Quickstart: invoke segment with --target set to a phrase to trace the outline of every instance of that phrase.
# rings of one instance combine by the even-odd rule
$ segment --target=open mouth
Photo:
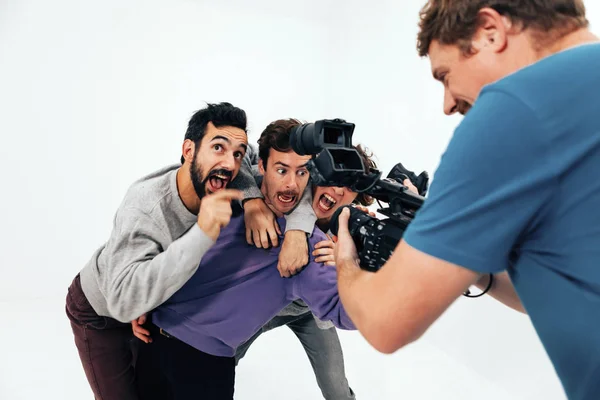
[[[327,212],[329,211],[335,206],[336,202],[331,196],[325,193],[320,196],[318,206],[322,211]]]
[[[278,194],[277,197],[278,201],[285,204],[293,204],[295,201],[297,196],[296,195],[288,194]]]
[[[211,192],[215,192],[219,190],[224,189],[227,185],[231,179],[227,176],[222,174],[213,174],[208,178],[207,183],[207,189]]]

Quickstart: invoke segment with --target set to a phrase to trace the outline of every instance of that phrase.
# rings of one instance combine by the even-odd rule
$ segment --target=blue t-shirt
[[[507,270],[570,399],[575,400],[600,400],[600,43],[576,47],[551,56],[485,87],[473,107],[456,130],[435,174],[427,200],[403,236],[406,242],[420,251],[480,273],[496,273]]]

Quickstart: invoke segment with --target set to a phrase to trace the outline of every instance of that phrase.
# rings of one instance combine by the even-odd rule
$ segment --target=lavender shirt
[[[233,216],[228,226],[223,229],[215,245],[206,253],[193,277],[168,300],[153,312],[153,322],[178,339],[203,352],[217,356],[233,357],[237,347],[248,339],[281,310],[293,301],[302,299],[319,319],[332,321],[335,326],[344,329],[356,329],[345,312],[338,295],[336,269],[316,262],[312,256],[308,265],[298,274],[290,278],[282,278],[276,269],[280,247],[266,250],[247,245],[243,215]],[[309,255],[316,244],[327,237],[316,227],[313,234],[309,239]],[[281,217],[278,221],[283,232],[285,220]]]

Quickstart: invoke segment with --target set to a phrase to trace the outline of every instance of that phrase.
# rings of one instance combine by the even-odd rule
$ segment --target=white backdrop
[[[188,117],[207,102],[228,101],[247,110],[250,121],[250,139],[255,141],[263,127],[272,120],[290,116],[307,120],[340,117],[356,123],[355,140],[373,149],[385,173],[398,161],[412,169],[433,172],[459,118],[442,115],[442,88],[430,78],[428,61],[416,57],[415,40],[418,11],[424,0],[367,2],[355,0],[307,1],[296,4],[272,0],[211,2],[196,0],[106,0],[99,2],[68,0],[0,0],[0,157],[3,191],[1,202],[0,303],[0,399],[58,398],[63,399],[92,398],[81,369],[63,307],[67,286],[95,250],[108,237],[114,213],[128,185],[143,174],[178,160]],[[341,332],[350,383],[361,399],[529,399],[564,400],[564,393],[527,318],[485,298],[476,300],[460,299],[426,334],[422,340],[388,357],[377,353],[355,332]],[[284,327],[257,341],[238,370],[237,399],[320,398],[311,370],[295,337]],[[600,4],[587,1],[590,21],[600,19]]]

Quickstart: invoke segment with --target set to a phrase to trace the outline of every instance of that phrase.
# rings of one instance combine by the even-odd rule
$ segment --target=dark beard
[[[200,200],[207,194],[206,186],[209,179],[214,175],[222,175],[231,178],[232,176],[232,172],[228,170],[222,169],[214,169],[209,172],[204,180],[200,179],[204,175],[201,166],[196,163],[197,157],[197,150],[194,155],[190,169],[190,175],[193,186],[195,191],[197,195]]]
[[[203,173],[201,166],[196,164],[197,155],[197,151],[196,151],[193,158],[192,164],[190,168],[190,175],[193,186],[196,193],[199,199],[202,199],[206,194],[206,184],[208,180],[210,175],[209,175],[203,180],[201,180]]]

